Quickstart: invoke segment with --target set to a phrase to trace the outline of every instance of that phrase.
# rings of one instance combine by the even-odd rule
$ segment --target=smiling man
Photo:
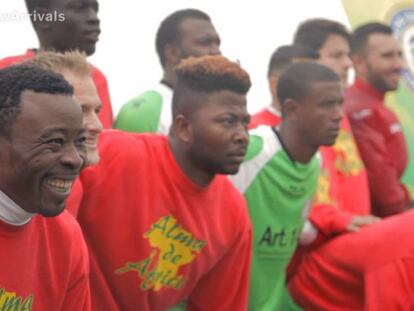
[[[346,91],[345,109],[350,121],[363,160],[367,168],[373,214],[383,217],[393,215],[405,211],[412,203],[409,192],[400,179],[407,165],[408,157],[405,140],[400,123],[394,113],[384,105],[384,97],[386,93],[397,89],[403,64],[402,53],[399,44],[393,36],[392,29],[388,26],[378,23],[369,23],[356,29],[352,37],[352,57],[356,73],[356,82]]]
[[[247,303],[251,248],[251,228],[243,198],[223,174],[236,174],[246,152],[248,142],[247,127],[249,120],[246,105],[246,94],[250,86],[249,76],[237,63],[233,63],[221,56],[206,56],[184,60],[176,70],[177,82],[172,103],[173,124],[169,136],[145,134],[133,134],[120,131],[103,131],[99,140],[100,163],[85,169],[80,176],[85,189],[78,216],[90,250],[92,303],[97,310],[165,311],[186,299],[188,310],[243,310]]]
[[[317,63],[299,62],[288,67],[280,76],[277,91],[282,113],[282,122],[279,128],[269,127],[260,127],[252,131],[247,156],[237,175],[230,177],[233,182],[246,198],[253,227],[253,251],[249,303],[249,310],[289,310],[291,302],[285,286],[286,281],[285,272],[288,264],[296,248],[305,221],[312,205],[312,200],[317,184],[319,169],[319,163],[315,155],[321,145],[332,146],[339,132],[342,115],[342,106],[343,98],[340,78],[330,69]]]
[[[157,32],[156,39],[156,47],[158,55],[163,71],[163,76],[158,84],[151,90],[145,92],[132,99],[123,105],[118,115],[114,127],[131,132],[155,132],[167,135],[172,124],[171,113],[172,94],[177,82],[177,76],[174,69],[182,60],[191,56],[196,57],[207,55],[215,55],[220,54],[220,38],[214,27],[210,18],[207,14],[199,10],[193,9],[185,9],[174,12],[165,18],[161,23]]]
[[[2,255],[1,271],[0,308],[6,310],[11,308],[25,310],[90,310],[89,265],[87,252],[80,228],[76,222],[67,212],[63,211],[73,183],[85,163],[85,131],[82,124],[82,111],[72,97],[73,89],[61,76],[34,66],[20,65],[0,70],[0,251]]]
[[[99,7],[97,0],[26,0],[27,11],[30,15],[33,26],[39,41],[39,49],[29,49],[25,54],[16,56],[8,57],[0,60],[0,68],[25,61],[34,57],[36,53],[44,51],[51,51],[62,52],[78,50],[89,56],[94,54],[96,45],[100,32],[100,22],[97,15]],[[106,78],[98,68],[91,66],[90,71],[102,103],[102,108],[99,114],[99,118],[105,128],[111,128],[113,119],[112,111]],[[57,20],[48,18],[46,16],[58,16]]]
[[[63,75],[65,79],[73,86],[75,99],[79,103],[83,113],[84,126],[87,131],[87,136],[85,144],[86,148],[86,166],[98,164],[99,156],[97,148],[99,134],[102,132],[102,125],[98,116],[102,106],[95,86],[90,73],[91,65],[87,62],[85,54],[75,51],[62,53],[50,52],[40,52],[29,62],[40,67],[54,71]],[[73,187],[72,193],[67,202],[67,210],[76,217],[79,208],[79,204],[83,192],[83,188],[79,179],[77,179]]]

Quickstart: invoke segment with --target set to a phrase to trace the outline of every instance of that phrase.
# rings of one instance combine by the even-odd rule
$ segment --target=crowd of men
[[[97,0],[26,0],[28,12],[62,12],[66,22],[52,24],[31,18],[40,46],[21,55],[0,59],[0,237],[1,262],[0,275],[0,310],[140,310],[147,311],[178,310],[270,310],[414,310],[414,213],[409,189],[400,180],[409,160],[405,140],[398,118],[384,103],[384,94],[397,89],[403,64],[402,52],[389,26],[376,22],[361,25],[352,33],[338,22],[319,18],[306,20],[298,26],[291,44],[276,48],[269,61],[268,79],[272,102],[262,110],[249,116],[246,97],[251,85],[249,74],[237,63],[229,60],[220,53],[220,37],[207,13],[194,9],[174,11],[161,22],[155,39],[157,51],[163,71],[160,81],[124,104],[114,120],[106,79],[102,72],[87,61],[87,56],[93,55],[100,31]],[[356,80],[350,86],[348,73],[353,66]]]

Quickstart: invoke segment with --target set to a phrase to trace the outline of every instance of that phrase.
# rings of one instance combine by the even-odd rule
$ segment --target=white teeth
[[[56,179],[48,178],[46,181],[47,184],[55,190],[63,193],[67,192],[71,189],[73,182],[74,181],[70,181],[61,179]]]

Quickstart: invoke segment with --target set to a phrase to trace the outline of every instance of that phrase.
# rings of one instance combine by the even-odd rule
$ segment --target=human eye
[[[87,137],[86,138],[86,134],[84,134],[80,135],[75,141],[75,143],[77,146],[81,146],[85,145]]]
[[[65,142],[66,141],[62,138],[53,138],[46,140],[46,143],[53,146],[62,146]]]
[[[95,109],[95,113],[98,114],[101,112],[102,106],[100,106]]]

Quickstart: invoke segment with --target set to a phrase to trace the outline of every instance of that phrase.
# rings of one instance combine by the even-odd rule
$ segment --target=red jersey
[[[0,268],[0,310],[65,310],[69,311],[78,310],[90,310],[89,267],[88,253],[79,226],[71,215],[64,211],[60,216],[50,218],[46,218],[38,215],[33,217],[27,224],[20,226],[12,226],[0,220]]]
[[[354,85],[347,90],[345,98],[345,111],[348,116],[360,151],[364,162],[367,167],[373,213],[382,217],[392,215],[406,210],[410,202],[410,198],[407,190],[400,180],[407,164],[408,158],[404,136],[399,122],[395,114],[388,109],[384,104],[384,94],[377,91],[369,85],[357,79]]]
[[[414,210],[388,218],[376,224],[366,227],[355,233],[344,234],[321,246],[302,262],[301,273],[295,275],[289,284],[289,290],[295,301],[306,310],[311,311],[328,310],[347,311],[410,310],[414,310],[414,249],[412,241],[414,234]]]
[[[101,110],[99,114],[99,118],[104,128],[111,128],[113,121],[113,116],[109,93],[107,81],[103,73],[97,68],[91,65],[91,75],[95,85],[97,89],[98,94],[101,100],[102,106]],[[26,61],[34,57],[36,50],[32,49],[28,49],[25,54],[21,55],[8,57],[0,60],[0,69],[8,66]]]
[[[84,191],[78,217],[90,251],[92,303],[96,310],[135,310],[150,311],[165,310],[186,299],[188,310],[246,310],[248,289],[251,249],[251,228],[244,199],[225,176],[216,176],[207,187],[201,187],[193,183],[184,173],[175,161],[166,137],[148,134],[133,134],[111,130],[102,132],[99,141],[100,159],[99,165],[86,168],[80,176]]]
[[[261,125],[274,126],[278,125],[281,121],[281,117],[279,112],[271,105],[267,107],[258,112],[253,115],[252,116],[248,127],[249,129],[250,130],[256,128]]]

